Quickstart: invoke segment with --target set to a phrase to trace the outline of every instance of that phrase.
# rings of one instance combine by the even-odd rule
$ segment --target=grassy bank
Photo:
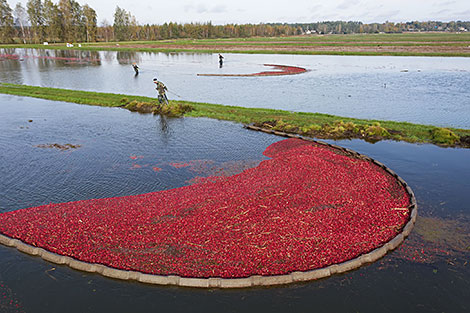
[[[36,44],[30,44],[0,45],[0,48],[66,49],[100,51],[162,52],[167,53],[183,52],[206,53],[220,53],[275,54],[331,55],[357,55],[372,56],[376,55],[389,56],[437,56],[460,57],[470,57],[470,33],[405,33],[401,34],[360,34],[338,35],[320,35],[285,37],[260,37],[216,39],[178,39],[150,41],[111,42],[81,43],[81,47],[66,48],[64,43],[44,45]]]
[[[14,48],[37,49],[68,50],[95,51],[111,51],[161,53],[180,53],[184,52],[197,53],[205,53],[209,54],[220,53],[249,54],[278,54],[301,55],[332,55],[355,56],[406,56],[429,57],[470,57],[470,49],[466,52],[426,52],[404,51],[347,51],[348,47],[353,48],[356,46],[341,45],[337,45],[330,50],[323,50],[317,51],[314,46],[309,50],[299,50],[293,46],[285,47],[282,51],[279,47],[275,48],[271,45],[267,45],[260,49],[251,49],[243,48],[243,46],[226,48],[217,45],[207,48],[200,48],[197,46],[183,48],[171,47],[166,48],[165,46],[157,47],[146,46],[140,47],[113,46],[109,45],[103,46],[99,46],[85,45],[81,47],[66,48],[64,45],[48,45],[48,46],[33,44],[19,44],[17,45],[0,45],[0,48]],[[402,44],[400,47],[404,47]]]
[[[333,139],[357,138],[371,141],[375,141],[387,139],[411,142],[430,143],[446,146],[453,146],[470,147],[470,130],[450,128],[441,128],[428,125],[422,125],[402,122],[356,119],[316,113],[297,113],[279,110],[250,108],[184,101],[170,101],[170,106],[160,106],[154,98],[119,94],[102,93],[32,86],[8,84],[0,84],[0,93],[76,103],[83,104],[123,108],[144,113],[156,113],[174,116],[205,117],[248,124],[254,124],[266,128],[305,135],[317,138]]]

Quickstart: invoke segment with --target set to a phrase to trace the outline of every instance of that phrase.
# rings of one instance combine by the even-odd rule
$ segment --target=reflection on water
[[[38,60],[38,65],[43,64],[47,64],[52,65],[52,62],[41,62],[45,60],[66,61],[61,65],[66,64],[85,64],[96,63],[98,66],[100,63],[100,57],[99,52],[93,51],[79,51],[57,50],[43,50],[25,49],[21,49],[23,53],[17,53],[17,49],[2,49],[2,53],[0,55],[0,60],[14,60],[22,62],[26,59],[34,59]]]
[[[196,290],[187,288],[165,287],[113,280],[99,275],[84,273],[46,262],[38,258],[25,255],[11,248],[0,246],[0,297],[0,312],[146,312],[160,310],[179,312],[225,311],[232,312],[309,312],[314,308],[318,312],[466,312],[470,304],[468,229],[470,214],[470,150],[440,148],[435,146],[383,141],[375,144],[353,140],[339,142],[339,144],[376,158],[394,170],[408,182],[416,193],[420,215],[415,229],[402,246],[377,262],[352,272],[318,281],[272,288],[258,288],[242,290]],[[0,213],[47,203],[136,194],[179,187],[210,175],[229,175],[258,164],[267,146],[283,138],[244,129],[238,124],[205,119],[172,119],[134,113],[119,109],[86,106],[28,98],[0,95],[0,178]],[[37,144],[81,145],[76,149],[36,148]]]
[[[424,124],[470,128],[470,58],[416,57],[313,56],[291,55],[257,55],[225,54],[224,66],[220,68],[217,54],[192,53],[166,53],[54,50],[0,49],[0,55],[17,55],[17,59],[0,56],[0,81],[14,83],[139,95],[156,96],[151,79],[157,77],[164,82],[169,89],[169,96],[176,100],[185,100],[251,107],[271,108],[305,112],[317,112],[351,117],[405,121]],[[294,76],[272,77],[203,77],[196,74],[246,74],[264,71],[266,63],[291,65],[307,68],[309,72]],[[136,78],[131,65],[134,61],[140,66],[140,74]]]
[[[117,51],[116,54],[117,62],[121,65],[130,65],[135,62],[136,63],[141,63],[142,58],[141,57],[140,53],[135,52],[131,51]]]
[[[267,146],[279,139],[272,137],[263,137],[255,132],[240,140],[239,135],[245,132],[242,128],[214,120],[181,119],[129,113],[125,110],[75,105],[32,99],[0,95],[0,109],[2,113],[2,122],[0,126],[1,173],[0,188],[0,207],[12,210],[43,203],[127,195],[179,187],[195,177],[239,172],[246,168],[242,164],[255,165],[265,157],[261,154]],[[231,162],[235,162],[230,169],[224,167]],[[177,168],[174,164],[188,164]]]

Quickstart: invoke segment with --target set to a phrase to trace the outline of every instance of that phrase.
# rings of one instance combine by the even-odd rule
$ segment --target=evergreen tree
[[[13,33],[14,35],[13,20],[12,11],[6,0],[0,0],[0,42],[7,43],[13,42]]]

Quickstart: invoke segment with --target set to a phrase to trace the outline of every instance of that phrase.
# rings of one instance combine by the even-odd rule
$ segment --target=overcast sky
[[[361,21],[366,23],[392,21],[392,22],[437,20],[441,21],[460,20],[470,21],[470,0],[332,0],[328,1],[318,0],[289,0],[285,1],[267,0],[239,0],[235,1],[219,0],[160,0],[156,1],[132,0],[77,0],[82,5],[87,3],[97,11],[99,24],[105,19],[112,25],[114,11],[117,5],[131,12],[137,19],[140,24],[161,24],[165,22],[205,22],[210,21],[214,24],[241,23],[296,22],[312,22],[332,20]],[[20,1],[25,7],[27,0],[7,0],[12,9]],[[53,0],[55,4],[60,0]]]

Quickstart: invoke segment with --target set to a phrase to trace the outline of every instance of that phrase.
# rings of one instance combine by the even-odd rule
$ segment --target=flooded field
[[[181,53],[161,53],[108,52],[8,49],[0,49],[0,82],[5,82],[43,86],[150,96],[156,96],[152,80],[155,76],[164,82],[169,89],[168,95],[170,99],[185,100],[250,107],[271,108],[302,112],[317,112],[349,117],[390,120],[464,128],[470,128],[470,58],[418,57],[269,55],[224,54],[225,60],[223,67],[219,67],[217,54]],[[309,72],[298,75],[273,77],[217,77],[197,76],[197,74],[247,74],[273,70],[263,64],[277,64],[305,67]],[[137,62],[141,73],[135,77],[132,62]]]
[[[372,144],[356,140],[335,142],[372,157],[387,165],[407,181],[416,194],[420,215],[416,227],[403,245],[377,262],[349,273],[317,281],[272,288],[257,288],[241,290],[197,290],[185,288],[152,286],[133,282],[118,281],[56,265],[0,245],[0,312],[145,312],[157,309],[178,312],[202,312],[223,310],[229,312],[305,312],[467,312],[470,308],[470,228],[470,161],[470,149],[447,149],[434,146],[385,141]],[[243,129],[239,124],[212,120],[187,118],[173,119],[150,115],[143,115],[115,108],[96,107],[4,95],[0,95],[0,178],[0,213],[48,203],[137,194],[185,186],[202,177],[214,175],[231,175],[258,164],[264,158],[261,153],[271,144],[284,138]],[[128,69],[127,65],[121,68],[110,61],[118,71]],[[76,70],[84,71],[93,66],[89,64]],[[45,69],[51,76],[55,72]]]

